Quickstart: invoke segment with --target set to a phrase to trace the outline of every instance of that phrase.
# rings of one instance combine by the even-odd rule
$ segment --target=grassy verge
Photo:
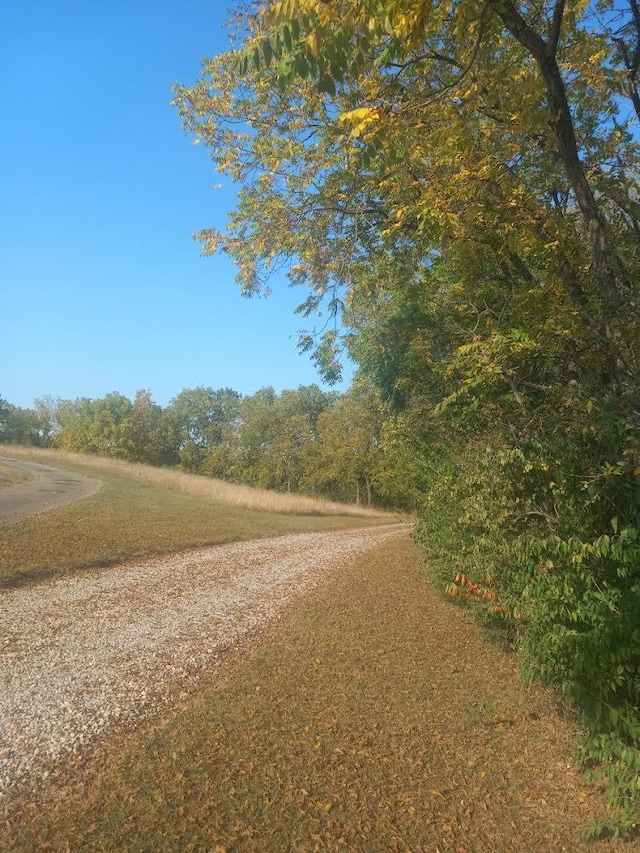
[[[401,537],[355,561],[253,647],[232,656],[223,675],[202,682],[196,694],[184,698],[169,719],[105,743],[89,767],[50,790],[47,797],[7,812],[0,824],[0,847],[5,850],[179,851],[449,851],[475,853],[502,851],[611,850],[607,843],[582,844],[579,827],[604,805],[601,799],[569,765],[568,756],[577,739],[571,720],[560,717],[550,694],[518,685],[514,660],[487,643],[467,616],[438,599],[419,574],[416,551]]]
[[[5,488],[25,482],[33,479],[33,475],[23,470],[8,465],[0,464],[0,489]]]
[[[189,474],[176,470],[88,455],[69,453],[47,449],[37,449],[4,445],[5,455],[37,462],[43,462],[83,472],[88,468],[91,476],[98,476],[103,473],[125,475],[138,480],[189,494],[212,499],[216,501],[257,510],[307,515],[349,515],[361,517],[379,517],[387,513],[357,505],[337,503],[317,497],[312,497],[294,493],[288,494],[227,482],[213,478]]]
[[[104,566],[131,559],[206,545],[301,531],[339,529],[366,524],[383,523],[385,519],[373,515],[361,516],[334,513],[306,515],[254,509],[171,488],[134,476],[118,467],[94,465],[92,460],[81,462],[49,458],[50,464],[60,464],[101,480],[103,486],[95,496],[15,524],[3,526],[0,538],[0,585],[8,585],[46,578],[62,572]],[[34,460],[42,459],[39,453]]]

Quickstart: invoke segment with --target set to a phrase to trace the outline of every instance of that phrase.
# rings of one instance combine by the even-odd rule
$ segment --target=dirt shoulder
[[[579,738],[572,719],[547,692],[519,684],[515,660],[486,641],[467,615],[440,599],[420,575],[417,552],[403,535],[340,560],[337,571],[323,574],[323,582],[269,628],[263,628],[249,644],[237,644],[223,667],[204,669],[198,681],[174,695],[174,710],[142,723],[132,735],[104,739],[87,766],[70,760],[67,771],[34,805],[6,811],[0,841],[6,850],[139,850],[298,851],[329,850],[489,853],[504,851],[593,851],[637,849],[611,841],[587,845],[580,841],[580,829],[605,803],[570,763],[570,753]]]
[[[32,477],[25,482],[9,486],[0,490],[0,525],[15,522],[54,509],[95,494],[100,488],[100,481],[48,465],[18,460],[5,456],[0,456],[0,464],[27,472]]]

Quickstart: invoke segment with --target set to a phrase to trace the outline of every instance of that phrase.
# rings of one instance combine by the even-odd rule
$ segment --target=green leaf
[[[319,80],[317,84],[317,88],[319,92],[328,94],[335,97],[336,91],[335,83],[332,77],[325,73]]]

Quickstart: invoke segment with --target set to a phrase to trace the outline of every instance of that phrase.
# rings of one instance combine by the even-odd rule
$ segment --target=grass
[[[34,479],[33,475],[23,470],[8,465],[0,464],[0,489],[6,488],[12,486]]]
[[[381,511],[351,504],[337,503],[320,498],[296,494],[286,494],[186,473],[174,469],[162,468],[101,457],[44,449],[4,446],[5,455],[45,462],[83,472],[88,467],[91,471],[90,476],[98,476],[102,473],[125,475],[144,482],[228,504],[264,511],[309,515],[345,515],[361,517],[379,517],[385,514]]]
[[[206,479],[177,474],[172,480],[172,472],[98,459],[45,452],[18,452],[14,455],[72,469],[101,480],[101,490],[93,496],[53,511],[2,527],[0,539],[0,585],[13,585],[38,580],[69,571],[108,566],[119,562],[206,545],[301,531],[339,529],[383,522],[393,517],[355,514],[352,508],[332,504],[326,514],[321,514],[322,502],[315,502],[315,513],[306,515],[280,509],[252,508],[225,500],[223,490],[215,497],[206,492]]]
[[[467,616],[439,599],[420,575],[415,551],[405,538],[398,538],[357,560],[328,585],[292,610],[288,618],[245,650],[231,655],[223,673],[205,679],[192,695],[184,695],[167,719],[148,722],[127,737],[121,732],[104,742],[88,765],[70,765],[61,779],[8,805],[0,823],[0,848],[7,851],[89,850],[94,851],[419,851],[469,853],[504,851],[599,851],[615,849],[613,844],[580,842],[580,826],[604,805],[598,792],[585,787],[581,776],[568,766],[570,749],[578,743],[571,718],[560,717],[552,695],[518,684],[515,660],[489,644]]]

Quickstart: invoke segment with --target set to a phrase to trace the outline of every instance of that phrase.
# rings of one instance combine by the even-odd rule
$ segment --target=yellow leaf
[[[319,56],[320,50],[320,42],[318,33],[314,29],[306,36],[305,40],[307,44],[312,55],[315,57]]]
[[[379,119],[379,112],[373,108],[363,107],[342,113],[339,117],[339,121],[343,124],[349,124],[353,126],[350,134],[351,137],[357,137],[361,135],[368,126]]]

